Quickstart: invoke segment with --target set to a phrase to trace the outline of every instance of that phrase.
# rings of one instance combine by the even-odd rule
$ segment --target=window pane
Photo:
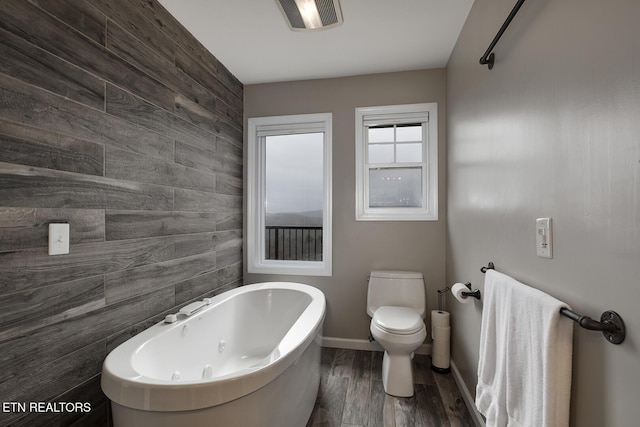
[[[422,207],[422,168],[417,167],[415,168],[381,168],[369,170],[369,208],[418,207]]]
[[[394,142],[394,129],[391,125],[391,127],[372,127],[368,128],[368,143],[389,142]]]
[[[377,144],[375,145],[369,145],[369,157],[368,161],[373,164],[378,163],[394,163],[394,144]]]
[[[422,141],[423,137],[422,130],[422,124],[416,125],[398,125],[396,132],[396,139],[398,142],[413,141]]]
[[[397,154],[396,162],[400,163],[417,162],[422,162],[422,143],[412,143],[408,144],[398,144],[396,147],[396,156]]]
[[[266,156],[265,163],[266,182],[265,259],[318,261],[322,261],[322,237],[324,194],[323,181],[323,133],[270,136],[266,137]]]

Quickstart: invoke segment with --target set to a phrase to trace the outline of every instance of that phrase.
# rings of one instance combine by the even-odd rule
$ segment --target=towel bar
[[[626,329],[622,318],[614,311],[609,310],[602,313],[600,323],[588,316],[582,316],[566,308],[561,308],[560,314],[578,323],[582,328],[602,332],[607,341],[613,344],[619,344],[624,341],[626,334]],[[489,262],[487,266],[481,268],[481,272],[485,274],[487,270],[495,269],[494,262]]]

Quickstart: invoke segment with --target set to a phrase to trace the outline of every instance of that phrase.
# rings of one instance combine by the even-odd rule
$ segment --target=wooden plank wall
[[[99,386],[102,360],[115,346],[186,303],[240,285],[242,276],[242,84],[154,0],[0,0],[0,367],[0,395],[2,402],[90,402],[91,413],[0,413],[0,425],[109,425],[109,405]],[[47,256],[48,223],[68,221],[72,233],[69,255]]]

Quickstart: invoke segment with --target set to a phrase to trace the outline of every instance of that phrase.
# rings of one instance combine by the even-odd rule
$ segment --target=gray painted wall
[[[241,284],[242,132],[242,85],[154,0],[62,0],[0,1],[0,268],[0,395],[2,402],[90,402],[91,413],[26,414],[17,412],[0,414],[0,425],[108,425],[108,403],[99,386],[102,363],[109,350],[189,301]],[[48,223],[63,221],[70,223],[71,241],[69,255],[47,256]]]
[[[447,67],[448,130],[448,227],[447,282],[470,281],[483,290],[480,267],[493,260],[498,269],[569,303],[576,312],[598,318],[603,310],[612,309],[621,314],[628,328],[627,340],[619,347],[606,342],[600,333],[576,328],[574,334],[574,359],[571,422],[572,426],[636,426],[640,417],[640,310],[636,307],[640,297],[640,95],[640,3],[633,1],[572,0],[527,2],[496,48],[496,63],[492,72],[477,62],[512,7],[513,0],[476,0]],[[475,389],[481,303],[466,305],[452,304],[453,359],[472,393]],[[546,216],[554,218],[554,259],[535,257],[535,218]]]
[[[429,307],[436,306],[436,289],[443,287],[445,278],[445,227],[446,221],[445,196],[445,155],[446,145],[445,110],[445,69],[358,76],[354,77],[245,86],[245,118],[278,115],[327,112],[333,113],[333,277],[313,277],[258,275],[245,273],[245,282],[250,283],[271,280],[299,281],[319,287],[327,296],[327,315],[324,334],[329,337],[364,340],[368,337],[370,320],[366,313],[367,278],[370,271],[376,269],[397,269],[422,271],[425,277]],[[355,107],[414,103],[437,101],[439,118],[439,222],[355,222]]]

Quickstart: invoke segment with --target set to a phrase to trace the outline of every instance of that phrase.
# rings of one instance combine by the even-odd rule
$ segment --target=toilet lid
[[[379,308],[378,308],[374,314],[373,320],[378,328],[391,333],[406,335],[416,333],[424,327],[423,321],[419,314],[410,308],[393,306],[384,306]]]

